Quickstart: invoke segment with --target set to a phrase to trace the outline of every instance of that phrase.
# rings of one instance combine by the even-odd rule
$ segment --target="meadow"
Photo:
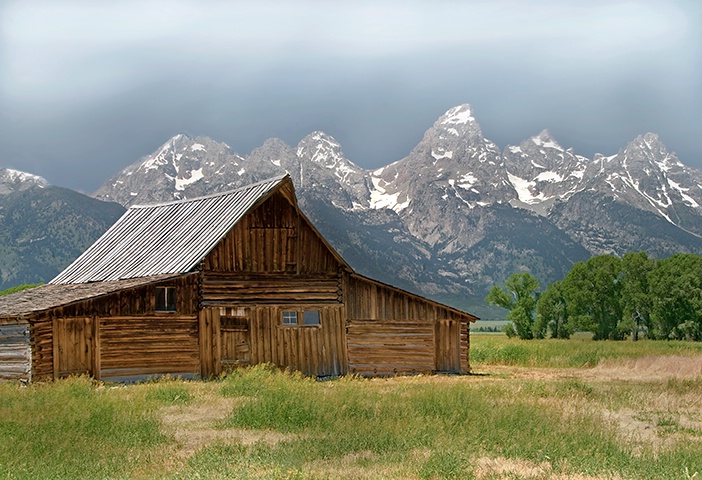
[[[213,381],[161,380],[132,385],[103,384],[82,376],[39,385],[0,384],[0,479],[50,478],[275,479],[303,478],[520,479],[700,479],[702,475],[702,344],[690,342],[596,342],[582,336],[569,340],[522,341],[498,335],[471,335],[471,376],[421,376],[374,379],[347,377],[321,382],[266,366],[243,369]]]

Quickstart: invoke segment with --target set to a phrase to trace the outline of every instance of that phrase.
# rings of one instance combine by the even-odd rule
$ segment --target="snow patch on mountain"
[[[408,198],[403,202],[399,202],[400,192],[392,194],[387,192],[385,188],[387,184],[382,178],[372,177],[371,180],[373,187],[370,192],[370,208],[378,210],[386,209],[390,209],[398,213],[407,208],[410,203],[410,199]]]
[[[189,178],[181,178],[179,177],[175,179],[175,189],[179,191],[183,191],[187,186],[192,184],[200,180],[204,177],[202,170],[202,168],[196,169],[191,171]]]
[[[453,151],[446,151],[442,153],[436,153],[433,149],[431,152],[431,156],[436,160],[440,160],[446,158],[450,159],[453,158]]]
[[[547,197],[541,192],[537,194],[532,193],[532,188],[536,188],[536,182],[526,180],[508,172],[508,177],[510,182],[515,189],[517,193],[519,200],[524,203],[530,205],[531,205],[540,203],[552,197]]]
[[[682,186],[670,179],[668,179],[668,182],[671,187],[679,192],[683,200],[683,202],[694,208],[698,208],[700,205],[691,197],[687,193],[691,188],[683,188]]]
[[[469,123],[475,121],[470,106],[466,105],[460,105],[452,108],[445,113],[444,118],[441,122],[442,125],[460,125]],[[456,130],[456,134],[458,133]]]
[[[47,180],[40,176],[25,172],[13,169],[8,168],[4,170],[3,178],[12,182],[30,182],[35,183],[40,185],[38,186],[44,186],[48,185]]]
[[[561,182],[563,179],[561,175],[556,172],[548,171],[547,172],[543,172],[536,176],[534,180],[541,182],[550,182],[554,183]]]
[[[194,143],[196,144],[191,145],[190,150],[193,152],[200,151],[205,152],[207,151],[204,145],[203,145],[199,143]]]

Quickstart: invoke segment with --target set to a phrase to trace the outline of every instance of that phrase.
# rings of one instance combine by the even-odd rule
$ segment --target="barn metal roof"
[[[245,214],[285,182],[290,180],[288,175],[276,177],[229,192],[193,199],[153,205],[133,206],[89,248],[53,280],[49,284],[70,284],[119,280],[167,274],[191,272]]]

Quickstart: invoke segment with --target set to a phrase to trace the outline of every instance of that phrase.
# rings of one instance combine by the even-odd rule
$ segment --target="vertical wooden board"
[[[54,317],[52,320],[53,330],[52,334],[53,342],[53,378],[58,380],[60,373],[60,358],[62,357],[61,352],[61,339],[63,336],[60,332],[61,328],[59,324],[59,319]]]
[[[313,342],[312,338],[314,334],[316,329],[312,328],[303,328],[304,336],[305,366],[308,375],[315,376],[317,373],[315,366],[314,358],[316,357],[316,352],[313,348]]]
[[[220,313],[219,309],[210,309],[209,317],[212,331],[211,337],[212,347],[212,360],[214,367],[215,373],[218,374],[222,373],[221,363],[222,357],[222,344],[220,322]]]
[[[272,362],[271,336],[272,336],[271,326],[270,311],[266,308],[262,308],[260,312],[261,316],[261,322],[263,326],[263,334],[262,338],[263,348],[263,362]]]
[[[268,341],[270,345],[270,363],[277,365],[278,363],[278,347],[277,343],[278,335],[277,337],[279,317],[278,310],[273,307],[267,307],[268,323]]]
[[[207,318],[209,309],[202,309],[198,315],[198,325],[200,356],[200,373],[203,378],[207,378],[214,375],[214,371],[211,352],[211,341],[208,337],[209,329]]]
[[[335,337],[334,362],[334,375],[340,375],[345,372],[342,354],[346,349],[346,326],[343,324],[339,309],[335,309],[334,316],[334,329]]]
[[[324,376],[324,373],[320,359],[321,355],[320,341],[319,343],[321,329],[314,329],[313,334],[311,338],[311,350],[310,355],[313,361],[312,368],[316,375]]]
[[[283,329],[276,324],[274,328],[276,343],[276,359],[274,364],[280,366],[285,364],[285,357],[284,334]]]
[[[270,354],[270,362],[276,364],[275,360],[277,357],[277,340],[276,333],[278,325],[281,321],[279,317],[279,313],[278,309],[273,307],[267,308],[268,322],[268,338]]]
[[[256,363],[265,363],[266,359],[266,355],[263,346],[263,335],[264,331],[263,319],[263,315],[261,312],[261,307],[257,307],[255,310],[256,328],[256,350],[257,354]]]
[[[93,369],[92,374],[95,379],[100,380],[101,378],[101,356],[100,333],[100,320],[98,316],[93,316],[91,325],[92,329],[93,339],[93,356],[92,361]]]

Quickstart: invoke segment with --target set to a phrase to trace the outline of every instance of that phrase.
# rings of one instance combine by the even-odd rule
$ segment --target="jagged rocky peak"
[[[40,176],[18,170],[0,167],[0,194],[8,194],[13,192],[25,190],[34,187],[45,187],[49,185],[47,180]]]
[[[303,138],[299,143],[297,149],[297,157],[308,160],[321,165],[327,168],[335,168],[340,164],[348,162],[344,155],[341,146],[332,136],[320,131],[316,131]]]
[[[468,104],[464,104],[453,107],[446,112],[434,123],[434,128],[445,130],[449,133],[459,136],[463,136],[467,133],[482,135],[479,125],[473,115],[472,107]]]
[[[301,163],[301,169],[305,170],[309,170],[310,164],[317,165],[332,172],[338,181],[344,183],[348,183],[353,180],[359,180],[366,175],[366,171],[355,164],[346,158],[339,143],[331,136],[321,131],[317,131],[308,135],[300,141],[297,147],[296,154]]]
[[[649,133],[637,136],[634,140],[629,143],[623,151],[623,154],[633,162],[646,163],[654,165],[664,172],[666,172],[673,168],[684,168],[683,164],[680,162],[675,154],[668,151],[666,147],[662,142],[657,134]]]

